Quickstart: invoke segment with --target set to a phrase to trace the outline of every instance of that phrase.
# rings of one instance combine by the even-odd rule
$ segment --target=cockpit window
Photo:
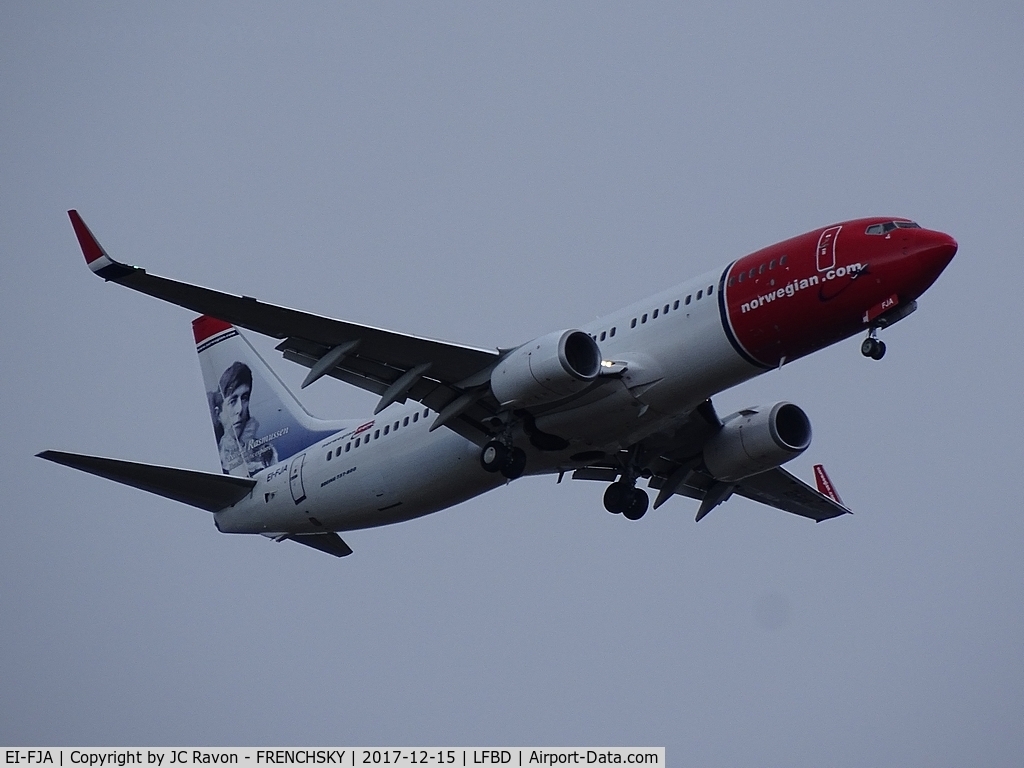
[[[898,228],[921,228],[919,224],[911,221],[891,221],[883,223],[871,225],[866,229],[866,234],[873,235],[879,235],[887,233]]]

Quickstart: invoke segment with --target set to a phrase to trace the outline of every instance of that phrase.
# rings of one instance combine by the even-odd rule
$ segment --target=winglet
[[[109,257],[76,210],[68,210],[68,214],[88,266],[96,274],[106,280],[117,280],[135,271],[137,268],[118,263]]]
[[[817,489],[820,493],[838,504],[845,506],[825,470],[823,465],[819,464],[814,465],[814,472]]]

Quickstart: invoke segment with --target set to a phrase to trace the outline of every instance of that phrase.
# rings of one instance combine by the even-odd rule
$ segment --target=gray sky
[[[0,286],[3,530],[0,546],[0,744],[666,745],[671,765],[1019,765],[1024,759],[1024,518],[1020,506],[1024,169],[1024,8],[1018,3],[684,4],[204,4],[8,4],[0,31],[0,243],[7,273]],[[695,526],[695,503],[677,499],[635,525],[602,511],[603,484],[528,479],[420,521],[346,535],[356,554],[342,562],[295,545],[217,534],[208,514],[32,458],[48,447],[217,471],[217,458],[186,311],[96,280],[85,268],[64,211],[76,206],[113,256],[168,276],[361,322],[482,346],[510,345],[581,322],[778,240],[843,219],[876,214],[907,216],[957,237],[961,252],[909,319],[884,334],[890,353],[879,363],[862,358],[853,339],[716,397],[720,413],[787,398],[811,415],[816,440],[792,468],[804,477],[821,460],[857,515],[818,525],[735,498]],[[326,379],[302,394],[321,416],[357,416],[372,410],[373,397]],[[254,339],[292,386],[306,373]]]

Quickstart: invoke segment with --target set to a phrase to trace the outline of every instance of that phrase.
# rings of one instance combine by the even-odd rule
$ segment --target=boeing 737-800
[[[211,511],[218,530],[295,541],[340,557],[352,552],[337,532],[395,523],[442,510],[524,475],[557,474],[609,483],[603,499],[608,511],[636,521],[648,511],[649,497],[638,481],[656,491],[655,509],[677,494],[698,500],[697,521],[734,494],[820,522],[848,513],[820,464],[815,466],[815,488],[781,468],[808,448],[812,429],[804,411],[788,401],[748,408],[720,419],[710,400],[716,393],[851,336],[863,332],[862,354],[878,360],[886,351],[876,332],[908,316],[957,251],[955,239],[902,218],[863,218],[815,230],[753,253],[577,328],[553,331],[514,348],[480,349],[337,320],[159,277],[116,261],[105,252],[75,210],[68,213],[88,265],[101,278],[201,313],[192,324],[223,474],[218,474],[47,450],[41,457]],[[350,421],[326,421],[312,417],[237,329],[242,328],[276,338],[284,358],[310,368],[303,387],[326,375],[372,392],[380,398],[372,416]]]

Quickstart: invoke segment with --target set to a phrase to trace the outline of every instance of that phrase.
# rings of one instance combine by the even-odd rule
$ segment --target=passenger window
[[[788,256],[784,255],[780,258],[779,262],[779,266],[783,266],[787,263],[787,257]]]
[[[384,428],[383,432],[385,436],[386,435],[389,434],[390,430],[390,426],[388,425],[387,424]]]
[[[637,324],[637,319],[635,318],[634,317],[631,321],[631,328],[635,328]]]
[[[374,439],[379,439],[380,435],[380,431],[379,429],[374,431]]]
[[[659,315],[659,309],[656,308],[653,312],[652,317],[652,319],[656,319]]]
[[[355,447],[357,447],[358,448],[361,443],[361,438],[357,438],[355,442]]]
[[[668,313],[670,309],[670,305],[668,304],[666,304],[663,309],[663,313],[666,314]]]
[[[748,273],[748,278],[752,279],[755,277],[756,273],[756,268],[751,268]]]
[[[408,416],[403,419],[403,426],[408,426],[410,421],[410,420]]]
[[[700,290],[697,292],[696,299],[699,300],[702,298],[703,294],[703,290]]]
[[[713,290],[713,285],[712,285],[708,287],[706,291],[706,295],[710,296],[712,294]]]
[[[419,412],[417,411],[413,416],[413,422],[417,422],[419,419]]]
[[[400,423],[401,422],[396,420],[396,421],[393,426],[393,429],[396,430],[399,428]]]
[[[762,263],[759,268],[758,273],[759,274],[763,274],[766,268],[766,265]]]
[[[738,276],[738,282],[742,283],[744,281],[745,277],[745,273],[740,273]]]
[[[600,341],[604,341],[606,338],[606,332],[602,331],[600,335]]]
[[[772,259],[769,264],[769,270],[773,270],[775,268],[776,264],[776,260]]]
[[[613,326],[610,331],[609,333],[609,337],[614,337],[616,333],[616,327]]]
[[[679,300],[675,300],[673,306],[673,310],[678,310],[680,305],[680,301]]]
[[[329,451],[327,455],[327,460],[329,461],[332,459],[333,453],[332,451]]]
[[[685,304],[688,305],[691,303],[692,296],[691,295],[687,295],[685,299]]]
[[[351,443],[347,443],[345,447],[345,452],[349,452],[351,448]]]
[[[427,417],[429,413],[429,409],[427,408],[425,408],[423,412],[423,417],[425,418]]]
[[[641,323],[643,324],[647,322],[648,316],[646,313],[642,315],[641,319]]]

